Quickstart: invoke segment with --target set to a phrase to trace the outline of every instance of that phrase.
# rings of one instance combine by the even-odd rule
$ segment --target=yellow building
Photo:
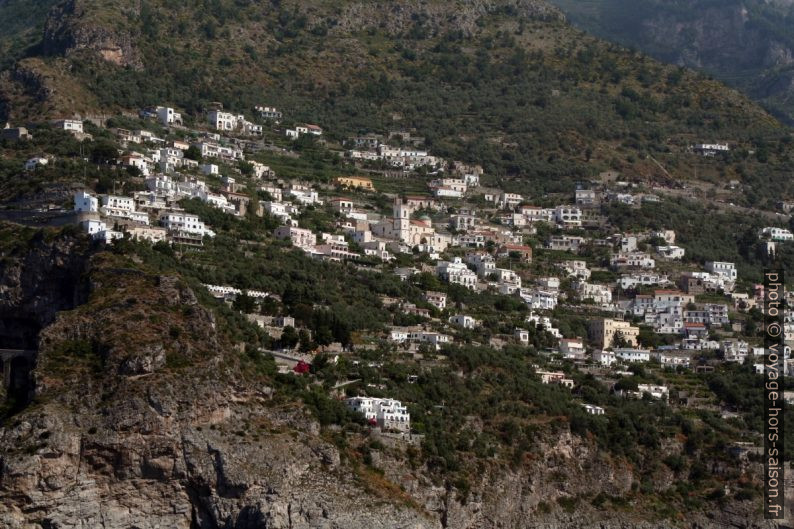
[[[371,179],[363,177],[339,177],[334,180],[336,184],[344,187],[355,188],[359,188],[367,190],[374,190],[374,186]]]
[[[604,349],[612,347],[615,336],[621,336],[627,344],[634,348],[638,345],[637,340],[639,333],[639,328],[631,325],[626,321],[607,319],[601,319],[590,322],[590,334],[597,348]]]

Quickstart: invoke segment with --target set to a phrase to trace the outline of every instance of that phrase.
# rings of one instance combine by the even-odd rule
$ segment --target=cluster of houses
[[[129,194],[94,194],[83,190],[74,195],[74,211],[87,234],[106,243],[126,236],[141,240],[200,246],[216,233],[199,218],[178,206],[182,199],[197,199],[229,215],[243,216],[251,211],[280,220],[272,236],[296,247],[312,258],[341,262],[350,261],[393,273],[405,281],[422,272],[432,274],[443,284],[473,292],[491,292],[526,304],[528,316],[511,334],[492,336],[490,345],[500,347],[508,343],[527,345],[538,332],[547,333],[555,347],[545,353],[581,368],[597,367],[619,376],[633,363],[653,362],[674,369],[699,369],[709,367],[698,359],[706,351],[714,351],[718,362],[754,362],[764,351],[733,336],[737,322],[731,316],[761,306],[764,288],[757,284],[752,292],[736,292],[738,275],[735,263],[711,261],[701,266],[681,263],[687,255],[671,230],[613,234],[602,238],[586,237],[587,229],[609,227],[599,208],[604,201],[632,205],[659,199],[653,195],[636,193],[621,181],[602,191],[580,187],[558,205],[532,206],[523,195],[485,186],[483,167],[435,157],[421,148],[423,140],[405,132],[393,132],[387,137],[372,134],[350,139],[347,160],[374,175],[382,168],[426,176],[427,194],[392,195],[389,209],[373,208],[376,185],[369,176],[343,176],[323,185],[278,180],[269,166],[246,159],[251,138],[263,135],[263,126],[217,106],[208,112],[203,130],[186,130],[181,114],[168,106],[146,109],[140,114],[185,134],[184,139],[165,140],[146,130],[114,130],[125,152],[119,152],[119,163],[138,170],[146,189]],[[391,327],[383,338],[397,347],[419,354],[440,352],[464,333],[483,325],[466,307],[450,303],[446,292],[427,290],[421,301],[396,300],[400,313],[417,317],[418,324]],[[378,427],[403,432],[410,431],[410,416],[400,401],[360,396],[348,399],[347,405]],[[563,303],[587,315],[587,336],[566,336],[555,326],[553,311]],[[323,231],[301,226],[301,214],[308,208],[322,208],[333,214],[334,226]],[[211,294],[226,301],[244,293],[260,301],[272,295],[228,286],[206,285]],[[294,325],[294,318],[248,315],[251,320],[277,336],[283,328]],[[533,239],[555,263],[538,276],[526,272],[533,260]],[[623,396],[669,399],[669,387],[642,384],[636,391],[622,391]],[[772,245],[794,240],[790,230],[770,226],[759,233],[760,240]],[[571,388],[575,381],[562,371],[535,370],[541,382]],[[303,135],[323,136],[321,127],[307,124],[285,129],[284,134],[292,140]],[[665,338],[665,346],[643,348],[640,326]],[[62,119],[54,125],[84,139],[83,122]],[[261,119],[279,123],[283,116],[276,108],[260,106],[254,110]],[[578,254],[596,247],[608,257],[597,265]],[[726,150],[719,145],[701,145],[693,149],[706,155]],[[398,256],[418,256],[411,266],[392,266]],[[25,137],[27,130],[6,127],[2,137]],[[42,156],[25,164],[29,171],[49,162]],[[602,416],[604,408],[583,403],[585,412]],[[786,339],[794,339],[794,317],[787,318]],[[240,167],[242,161],[250,169],[245,173],[227,166]],[[785,368],[794,375],[794,362]]]
[[[85,191],[78,191],[74,197],[74,210],[78,215],[78,221],[81,227],[93,238],[107,243],[124,237],[126,232],[132,239],[147,241],[152,243],[168,242],[198,246],[202,246],[204,236],[212,237],[216,234],[196,215],[188,213],[177,206],[164,202],[152,201],[145,195],[128,196],[106,195],[95,196]]]

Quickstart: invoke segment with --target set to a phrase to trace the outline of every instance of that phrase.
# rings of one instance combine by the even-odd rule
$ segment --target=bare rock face
[[[27,252],[4,260],[0,285],[0,319],[23,313],[35,323],[30,332],[37,335],[39,356],[33,375],[36,400],[0,427],[0,529],[41,527],[87,529],[178,528],[436,528],[439,523],[420,511],[384,497],[360,500],[373,494],[364,490],[342,463],[338,449],[319,437],[317,425],[300,407],[278,408],[271,404],[272,389],[248,386],[234,375],[234,360],[225,355],[232,350],[216,333],[214,315],[199,304],[193,291],[177,277],[152,275],[119,266],[120,259],[106,252],[95,253],[72,238],[29,242]],[[166,366],[171,357],[180,368]]]
[[[82,50],[87,50],[97,53],[102,59],[117,65],[141,69],[143,65],[138,51],[134,45],[133,36],[128,31],[107,28],[108,24],[89,23],[84,18],[87,9],[97,9],[105,6],[98,6],[84,0],[68,0],[55,6],[49,14],[45,26],[41,50],[47,55],[59,55],[66,56]],[[113,14],[119,17],[132,15],[132,12],[126,13],[122,11]]]
[[[8,256],[0,262],[0,348],[35,348],[39,330],[53,322],[58,312],[70,309],[83,302],[87,293],[86,285],[82,283],[87,248],[85,242],[75,238],[65,238],[53,241],[45,241],[43,233],[37,233],[30,243],[32,250],[22,255]]]
[[[366,495],[338,465],[338,455],[333,447],[303,431],[273,432],[285,425],[263,403],[219,414],[230,400],[246,399],[254,396],[228,393],[224,385],[213,385],[195,393],[184,383],[163,380],[153,386],[141,379],[118,388],[115,399],[94,409],[82,408],[76,413],[65,408],[67,402],[52,402],[14,426],[0,430],[0,448],[3,454],[0,491],[0,528],[21,528],[37,522],[43,527],[120,529],[132,527],[161,528],[249,528],[390,527],[431,528],[439,525],[416,511],[384,501],[377,503],[358,500]],[[269,429],[253,431],[250,423],[268,420]],[[146,387],[147,399],[134,396]]]

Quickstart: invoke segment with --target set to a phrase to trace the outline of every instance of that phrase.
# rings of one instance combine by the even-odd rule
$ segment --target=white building
[[[674,245],[666,245],[662,246],[657,246],[656,250],[659,255],[667,259],[675,260],[679,260],[683,258],[685,254],[685,249],[681,247]]]
[[[549,333],[558,339],[562,339],[563,337],[559,330],[553,326],[550,318],[546,316],[540,316],[534,312],[530,312],[525,321],[534,325],[535,328]]]
[[[588,269],[586,261],[576,260],[568,260],[556,264],[557,266],[563,270],[568,276],[572,276],[585,281],[591,277],[591,270]],[[558,289],[559,287],[559,280],[558,282]]]
[[[231,113],[225,112],[218,110],[211,110],[208,114],[208,121],[211,126],[217,130],[228,131],[234,131],[237,125],[237,116]]]
[[[620,253],[615,255],[610,259],[610,263],[613,268],[620,270],[620,269],[629,268],[652,269],[655,267],[655,260],[646,253],[638,252],[634,252],[630,253]]]
[[[365,397],[360,396],[347,399],[347,404],[350,409],[356,412],[363,414],[366,419],[372,423],[386,430],[398,430],[404,432],[410,432],[410,415],[404,405],[399,401],[393,399]]]
[[[204,175],[219,175],[219,166],[215,164],[207,164],[203,164],[199,166],[201,171]]]
[[[650,352],[645,350],[626,348],[618,348],[614,350],[616,358],[628,363],[639,362],[646,362],[650,361]]]
[[[645,384],[638,384],[638,392],[641,396],[645,394],[649,394],[652,398],[663,400],[667,400],[669,396],[669,389],[665,386],[661,385]]]
[[[612,302],[612,294],[608,285],[596,284],[584,282],[575,282],[573,286],[580,300],[592,300],[594,303],[602,305],[608,304]]]
[[[104,195],[102,198],[102,207],[110,209],[131,212],[135,211],[135,206],[134,199],[131,197],[110,195]]]
[[[593,361],[603,366],[609,367],[616,363],[618,359],[616,355],[613,351],[601,350],[597,350],[593,352]]]
[[[67,119],[61,120],[55,122],[56,128],[72,133],[83,134],[84,132],[83,122],[78,120],[72,120]]]
[[[452,261],[438,261],[436,268],[437,274],[441,279],[454,284],[458,284],[470,289],[475,289],[477,282],[477,275],[466,267],[460,257],[454,257]]]
[[[794,240],[794,235],[790,230],[782,228],[774,227],[766,227],[761,230],[761,238],[763,238],[778,242],[785,242]]]
[[[553,310],[556,308],[558,301],[558,293],[555,291],[544,290],[535,288],[537,289],[520,289],[519,292],[520,297],[526,302],[530,309],[543,310]]]
[[[207,236],[214,237],[215,233],[206,227],[205,223],[201,221],[197,215],[181,212],[169,211],[161,213],[160,220],[161,225],[170,231],[177,232],[182,232],[201,237]]]
[[[718,153],[722,153],[729,152],[730,149],[728,144],[697,144],[693,146],[693,150],[698,153],[704,156],[713,156]]]
[[[582,404],[583,407],[588,414],[595,415],[603,415],[606,413],[605,412],[604,408],[599,406],[587,404]]]
[[[499,198],[499,205],[504,209],[509,209],[511,210],[518,206],[523,200],[522,195],[515,193],[511,193],[503,192]]]
[[[266,119],[275,120],[280,120],[282,117],[282,112],[277,110],[278,109],[274,107],[260,106],[256,106],[255,109],[259,114],[262,118]]]
[[[748,355],[750,350],[749,345],[747,342],[741,340],[731,339],[721,341],[720,349],[724,356],[725,362],[743,363]]]
[[[625,290],[634,288],[638,286],[661,285],[665,285],[669,283],[668,278],[657,274],[647,273],[636,273],[634,274],[620,276],[617,282],[621,289]]]
[[[728,262],[707,261],[705,267],[708,272],[716,275],[728,280],[733,281],[737,280],[737,272],[734,263]]]
[[[562,205],[556,207],[554,211],[554,220],[559,225],[566,228],[581,227],[582,223],[582,212],[580,208],[575,206]]]
[[[274,237],[281,239],[287,239],[291,241],[293,245],[300,247],[308,247],[315,246],[317,243],[316,235],[310,230],[291,226],[284,226],[277,228],[274,232]]]
[[[97,198],[90,194],[84,191],[80,191],[74,194],[74,211],[79,212],[95,213],[99,211],[99,202]]]
[[[457,315],[449,317],[449,323],[462,327],[466,329],[472,329],[476,327],[478,323],[473,317],[466,315]]]
[[[176,124],[181,125],[182,123],[182,117],[180,113],[176,112],[173,108],[167,107],[158,106],[156,110],[158,118],[162,125],[167,126]]]

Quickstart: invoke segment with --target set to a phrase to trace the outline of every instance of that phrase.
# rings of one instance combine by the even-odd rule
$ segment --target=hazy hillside
[[[794,104],[791,97],[794,90],[794,14],[790,1],[771,2],[756,0],[704,0],[671,2],[655,0],[550,0],[566,12],[574,24],[598,36],[634,47],[664,61],[701,69],[740,89],[788,122],[794,118]]]

